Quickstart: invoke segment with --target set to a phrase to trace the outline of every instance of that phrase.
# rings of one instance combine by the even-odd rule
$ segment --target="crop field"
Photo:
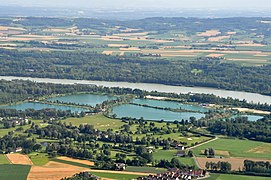
[[[210,174],[212,175],[208,178],[205,179],[208,180],[266,180],[270,179],[269,177],[265,177],[253,176],[237,175],[227,174]]]
[[[224,27],[204,30],[199,30],[192,33],[181,28],[167,31],[168,32],[161,32],[154,30],[145,30],[141,28],[132,28],[128,25],[122,26],[109,27],[101,23],[99,26],[83,28],[74,25],[66,26],[41,27],[38,31],[30,33],[27,30],[33,26],[20,25],[20,27],[11,25],[0,25],[0,32],[1,36],[0,43],[0,48],[9,49],[44,51],[59,50],[75,50],[78,48],[90,51],[94,51],[109,55],[127,56],[140,54],[144,57],[161,57],[174,60],[178,59],[187,60],[195,59],[199,57],[220,57],[227,62],[235,62],[240,64],[253,66],[271,63],[270,59],[271,55],[269,51],[270,45],[263,42],[271,40],[264,35],[260,35],[250,30],[239,29],[225,30]],[[92,44],[91,48],[85,47],[86,44]]]
[[[10,164],[10,163],[6,157],[5,155],[1,154],[0,157],[0,164]]]
[[[33,163],[34,165],[38,166],[42,166],[48,163],[49,161],[48,154],[44,153],[32,153],[28,155],[30,159]]]
[[[262,159],[252,158],[233,158],[235,157],[227,158],[221,158],[223,159],[217,158],[213,158],[201,157],[197,157],[196,160],[198,163],[200,167],[200,168],[204,169],[205,167],[206,162],[214,162],[216,163],[220,161],[221,162],[229,162],[231,165],[231,169],[233,170],[237,170],[235,171],[241,170],[243,169],[244,161],[247,160],[258,161],[262,161],[266,162],[267,161],[271,162],[271,160]]]
[[[18,154],[7,154],[6,156],[11,163],[14,164],[18,164],[29,165],[33,165],[33,163],[30,158],[26,155]]]
[[[140,175],[132,174],[124,174],[118,173],[120,174],[114,173],[98,172],[91,172],[92,174],[97,176],[102,179],[112,179],[125,180],[138,179],[136,178],[140,177]]]
[[[27,179],[30,180],[45,180],[43,179],[58,180],[62,178],[69,177],[70,177],[75,174],[80,172],[88,170],[87,168],[84,168],[76,166],[66,164],[57,162],[49,161],[46,165],[42,166],[32,166]]]
[[[216,140],[197,147],[193,150],[196,156],[203,156],[201,152],[207,148],[214,148],[216,152],[217,151],[221,153],[222,154],[216,154],[223,156],[223,153],[228,152],[230,157],[237,157],[252,158],[267,159],[271,160],[270,152],[271,150],[271,145],[268,143],[247,140],[231,139],[223,139],[221,138]]]
[[[26,180],[27,178],[27,176],[30,170],[31,166],[27,165],[11,165],[3,164],[1,165],[0,166],[0,179],[3,180]]]
[[[150,167],[142,166],[144,167],[138,166],[128,166],[125,171],[134,172],[150,173],[161,173],[167,171],[167,169],[162,168]]]

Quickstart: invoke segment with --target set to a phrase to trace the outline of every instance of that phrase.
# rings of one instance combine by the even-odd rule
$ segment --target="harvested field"
[[[13,164],[17,164],[28,165],[33,165],[32,161],[31,161],[27,155],[17,154],[7,154],[6,156],[9,161]]]
[[[126,28],[125,30],[121,30],[121,32],[125,33],[129,33],[137,31],[141,30],[140,29]]]
[[[163,97],[153,96],[147,95],[149,96],[145,96],[145,98],[150,99],[159,100],[163,100],[167,99],[167,97]]]
[[[45,29],[42,31],[50,32],[63,33],[67,33],[71,31],[70,29],[54,28],[48,28],[50,29]]]
[[[175,41],[169,40],[164,40],[160,39],[162,40],[151,40],[152,42],[159,43],[170,43]]]
[[[43,166],[44,167],[36,166],[32,166],[32,167],[29,174],[27,179],[30,180],[58,180],[67,177],[69,177],[75,174],[80,172],[90,170],[88,169],[79,167],[61,163],[55,162],[50,162]]]
[[[128,48],[119,48],[119,50],[124,51],[140,51],[140,49],[136,47],[130,47]]]
[[[226,33],[229,35],[234,35],[238,32],[231,31]]]
[[[247,152],[250,152],[258,154],[271,154],[271,144],[265,144],[267,145],[263,145],[252,149]]]
[[[238,110],[240,112],[245,112],[259,114],[263,114],[267,115],[271,114],[271,112],[267,111],[255,110],[256,109],[242,108],[231,108],[234,110]]]
[[[226,54],[210,54],[205,57],[212,57],[217,58],[218,57],[222,57]]]
[[[258,159],[252,158],[220,158],[222,159],[218,158],[210,158],[202,157],[198,157],[196,158],[195,158],[198,163],[200,167],[201,168],[205,169],[205,166],[206,162],[216,162],[216,163],[220,161],[221,162],[229,162],[232,166],[232,170],[237,170],[241,169],[242,171],[243,167],[244,160],[261,161],[267,161],[271,162],[271,160]]]
[[[229,38],[231,37],[229,36],[218,36],[216,37],[212,37],[208,39],[208,41],[213,42],[218,42],[224,39]]]
[[[199,33],[197,36],[204,37],[209,37],[216,36],[220,34],[221,34],[221,32],[217,30],[207,30],[209,31]]]
[[[102,54],[108,55],[112,55],[114,51],[103,51]]]
[[[230,58],[225,60],[234,61],[239,61],[250,62],[265,63],[267,62],[267,60],[261,59],[248,59],[234,58]]]
[[[149,34],[148,32],[141,32],[139,33],[126,33],[114,34],[114,36],[130,37],[131,36],[145,36]]]
[[[247,44],[237,44],[237,46],[250,47],[263,47],[267,46],[263,44],[249,43]]]
[[[68,161],[74,162],[87,165],[90,166],[94,166],[94,162],[88,161],[89,160],[84,160],[76,159],[68,157],[58,157],[57,159]]]
[[[108,44],[108,47],[114,47],[119,48],[128,47],[130,45],[126,44]]]

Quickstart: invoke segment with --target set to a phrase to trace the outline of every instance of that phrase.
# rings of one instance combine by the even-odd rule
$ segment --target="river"
[[[176,86],[164,85],[160,84],[144,83],[139,83],[117,82],[98,81],[80,80],[59,79],[39,78],[22,77],[6,76],[0,76],[0,79],[9,80],[14,80],[19,79],[24,80],[28,80],[36,82],[44,83],[67,84],[90,84],[107,87],[115,87],[126,88],[139,89],[149,91],[155,91],[169,93],[184,93],[182,94],[192,93],[213,94],[217,96],[226,98],[229,97],[238,99],[243,100],[243,99],[249,102],[258,103],[264,103],[271,104],[271,96],[267,96],[255,93],[251,93],[238,91],[233,91],[217,89],[212,88],[200,87],[194,87]]]

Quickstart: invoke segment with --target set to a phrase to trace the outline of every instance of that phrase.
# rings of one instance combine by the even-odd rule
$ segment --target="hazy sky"
[[[207,8],[242,9],[244,10],[249,9],[258,9],[262,8],[267,9],[271,9],[271,0],[0,0],[0,5],[12,5],[31,6],[62,7],[97,8],[110,8],[114,9],[119,8],[119,9],[128,8],[144,8],[148,9],[155,8],[174,8],[178,9],[187,8]]]

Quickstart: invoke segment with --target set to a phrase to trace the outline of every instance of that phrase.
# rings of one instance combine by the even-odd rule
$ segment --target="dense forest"
[[[220,121],[218,120],[214,122],[209,123],[208,128],[209,131],[215,134],[220,134],[228,136],[241,138],[245,138],[258,141],[262,141],[266,142],[271,143],[271,128],[270,117],[266,117],[262,119],[255,122],[249,121],[248,121],[246,117],[237,117],[237,118],[224,121]]]
[[[0,62],[0,75],[11,76],[28,76],[32,77],[49,78],[85,79],[90,80],[121,81],[134,82],[155,83],[173,85],[196,86],[208,87],[261,93],[262,94],[271,95],[271,87],[270,83],[271,75],[271,66],[269,65],[258,67],[246,67],[235,64],[223,63],[217,60],[200,59],[196,61],[170,61],[162,59],[143,59],[132,57],[123,57],[102,55],[94,52],[25,52],[4,50],[0,50],[1,57]],[[196,69],[202,72],[198,74],[192,73]]]

